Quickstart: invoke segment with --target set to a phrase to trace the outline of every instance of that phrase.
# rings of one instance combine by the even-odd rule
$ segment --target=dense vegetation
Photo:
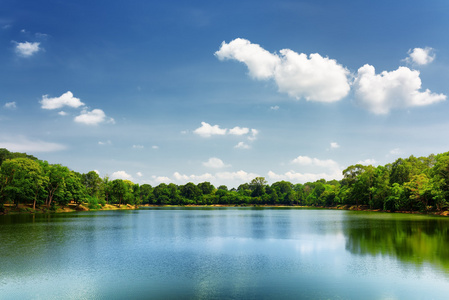
[[[449,207],[449,152],[417,158],[413,156],[405,159],[397,159],[394,163],[375,167],[371,165],[366,166],[358,164],[350,166],[343,171],[343,179],[330,181],[320,180],[303,184],[295,184],[285,181],[281,181],[268,185],[264,177],[259,177],[230,190],[224,184],[216,188],[209,182],[195,184],[190,182],[184,185],[168,184],[162,183],[154,187],[148,184],[139,185],[128,180],[101,178],[94,170],[83,175],[59,164],[50,164],[27,154],[10,152],[5,149],[0,149],[0,212],[5,211],[4,204],[27,204],[33,208],[42,207],[53,209],[56,205],[64,206],[69,203],[86,204],[91,208],[99,208],[107,203],[120,205],[125,204],[137,205],[141,204],[164,205],[211,205],[215,204],[232,205],[295,205],[329,207],[344,205],[353,205],[388,211],[443,211]]]

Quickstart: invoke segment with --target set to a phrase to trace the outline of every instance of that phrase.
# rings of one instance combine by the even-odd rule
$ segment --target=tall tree
[[[91,171],[87,173],[82,175],[82,182],[85,186],[89,195],[89,196],[97,198],[99,197],[101,186],[102,180],[99,176],[96,171]]]
[[[0,179],[2,184],[0,197],[4,198],[0,202],[3,203],[8,200],[14,202],[18,208],[20,202],[33,203],[34,208],[43,184],[45,180],[43,176],[43,172],[41,166],[34,160],[27,158],[14,158],[12,159],[7,159],[2,163],[0,171]]]
[[[256,177],[251,181],[249,185],[252,192],[251,196],[254,197],[258,197],[262,196],[265,192],[265,185],[267,185],[267,182],[264,177]]]

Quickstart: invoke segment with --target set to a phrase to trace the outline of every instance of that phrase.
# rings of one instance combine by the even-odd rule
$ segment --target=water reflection
[[[93,212],[60,215],[10,216],[0,219],[0,298],[11,299],[49,298],[56,299],[78,298],[93,299],[178,299],[299,299],[303,298],[316,299],[398,299],[441,298],[449,292],[446,275],[442,275],[438,268],[444,269],[447,275],[449,256],[448,219],[392,214],[374,214],[332,210],[262,209],[153,209],[134,211]],[[427,289],[416,289],[419,284]]]
[[[397,214],[388,214],[356,213],[348,216],[347,220],[343,224],[343,230],[346,237],[346,249],[353,254],[361,255],[382,256],[388,256],[396,258],[403,262],[412,263],[418,266],[428,263],[449,273],[449,220],[442,218],[422,216],[413,216]]]

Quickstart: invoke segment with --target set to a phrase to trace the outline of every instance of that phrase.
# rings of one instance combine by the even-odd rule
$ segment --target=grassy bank
[[[66,206],[55,206],[51,208],[44,206],[33,209],[31,205],[20,204],[17,208],[14,204],[5,204],[4,208],[5,210],[2,214],[52,213],[62,213],[82,211],[96,211],[119,210],[132,210],[141,208],[162,208],[167,207],[180,208],[184,207],[189,208],[218,208],[222,207],[224,208],[228,207],[237,208],[289,208],[312,209],[332,209],[358,211],[368,211],[374,212],[395,213],[420,214],[443,216],[449,216],[449,211],[434,212],[432,211],[427,212],[407,211],[383,211],[379,209],[371,209],[367,206],[343,205],[332,207],[303,206],[295,205],[291,206],[285,205],[248,205],[244,206],[219,204],[209,205],[187,205],[183,206],[175,205],[143,205],[135,206],[127,204],[128,205],[106,204],[98,208],[92,209],[85,205],[72,203]]]
[[[126,205],[116,205],[106,204],[97,209],[90,209],[87,205],[70,203],[66,206],[56,206],[48,208],[45,206],[36,207],[34,210],[32,205],[27,205],[21,204],[17,207],[13,204],[4,204],[4,212],[0,214],[15,214],[38,213],[62,213],[82,211],[90,211],[113,210],[127,210],[138,209],[138,206]]]

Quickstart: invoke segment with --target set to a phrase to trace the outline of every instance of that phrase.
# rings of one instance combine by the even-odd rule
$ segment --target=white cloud
[[[375,165],[377,162],[373,159],[364,159],[366,160],[358,161],[357,164],[365,165],[366,166],[371,165]]]
[[[252,44],[249,40],[238,38],[228,43],[222,42],[219,52],[218,50],[215,54],[220,60],[229,59],[233,59],[245,63],[248,67],[250,76],[256,79],[267,79],[272,78],[276,68],[280,64],[281,60],[277,55],[272,54],[258,45],[259,44]]]
[[[83,110],[80,115],[74,118],[75,123],[76,122],[81,123],[88,125],[96,125],[98,124],[106,121],[106,116],[102,109],[94,109],[91,111]],[[112,117],[111,119],[110,117],[109,122],[113,121]]]
[[[217,125],[212,126],[209,124],[205,122],[201,122],[201,127],[198,128],[194,130],[194,133],[199,135],[203,137],[210,137],[213,135],[225,135],[227,131],[227,129],[222,129]]]
[[[389,154],[394,155],[401,155],[403,153],[402,150],[398,148],[393,148],[395,149],[390,150]]]
[[[215,178],[212,174],[208,173],[207,173],[200,175],[190,175],[180,174],[179,172],[175,172],[173,175],[174,178],[176,182],[181,183],[183,184],[188,182],[199,183],[206,181],[211,181],[215,179]]]
[[[64,111],[61,111],[57,113],[62,116],[66,116],[68,114]]]
[[[210,158],[209,159],[207,162],[203,162],[203,166],[210,168],[222,168],[231,166],[229,165],[225,165],[223,161],[221,159],[214,157]]]
[[[138,172],[136,173],[138,177],[142,177],[144,175],[140,172]]]
[[[154,145],[153,144],[152,149],[156,150],[159,149],[159,146]]]
[[[250,149],[251,147],[245,143],[244,142],[240,142],[235,146],[234,147],[234,148],[241,149]]]
[[[16,102],[12,101],[14,102],[8,102],[4,104],[4,108],[13,110],[17,108]]]
[[[342,178],[342,169],[338,163],[331,159],[323,160],[306,156],[299,156],[294,159],[290,162],[293,164],[299,165],[309,171],[303,172],[298,172],[291,170],[283,174],[277,174],[272,171],[268,171],[268,178],[274,181],[287,180],[287,181],[303,183],[308,182],[313,182],[320,179],[331,180],[336,179],[338,180]]]
[[[99,145],[110,145],[113,143],[109,140],[105,142],[101,141],[98,142]]]
[[[271,106],[270,109],[272,110],[276,110],[274,111],[279,110],[280,107],[276,105],[277,106]]]
[[[15,50],[18,55],[25,57],[29,57],[41,50],[39,42],[32,42],[34,43],[27,42],[19,43],[21,42],[16,42],[16,46]]]
[[[292,160],[292,163],[303,165],[311,165],[313,160],[310,157],[306,156],[298,156],[298,157]]]
[[[400,67],[396,70],[390,72],[384,71],[380,74],[375,74],[375,69],[373,66],[366,64],[358,70],[357,76],[354,82],[355,98],[358,104],[376,114],[387,114],[391,109],[411,107],[428,105],[445,100],[447,95],[441,94],[436,94],[427,89],[420,93],[421,86],[420,71],[412,70],[406,67]]]
[[[142,145],[133,145],[132,148],[135,149],[142,149],[145,147]]]
[[[340,148],[340,145],[336,142],[331,142],[330,145],[332,149],[335,149]]]
[[[314,182],[320,179],[331,180],[341,180],[342,176],[341,172],[321,173],[301,173],[293,171],[289,171],[283,174],[277,174],[272,171],[269,171],[267,176],[272,182],[284,180],[294,183],[299,183]]]
[[[257,136],[259,132],[259,131],[255,129],[251,129],[251,136],[248,137],[249,140],[252,141],[256,140]]]
[[[280,55],[270,53],[258,45],[244,39],[238,38],[228,44],[223,42],[219,51],[214,53],[220,60],[229,59],[233,59],[245,63],[249,70],[249,74],[256,79],[274,79],[280,91],[288,94],[288,95],[297,99],[303,98],[310,101],[329,102],[337,101],[343,98],[348,94],[350,87],[348,79],[349,71],[334,60],[324,57],[317,53],[307,55],[302,53],[300,54],[288,49],[279,50]]]
[[[99,175],[100,175],[100,172],[97,170],[92,170]]]
[[[111,174],[110,179],[113,180],[117,179],[128,180],[132,181],[133,179],[133,177],[129,174],[124,171],[116,171]]]
[[[5,148],[10,151],[19,152],[51,152],[58,151],[66,149],[66,146],[57,143],[47,142],[39,140],[31,140],[26,137],[22,136],[18,136],[10,137],[5,136],[0,138],[0,148]]]
[[[322,167],[335,168],[339,168],[338,164],[334,161],[330,159],[325,160],[321,160],[316,158],[311,158],[307,156],[299,156],[291,161],[294,164],[305,165],[309,165]]]
[[[153,182],[156,184],[164,183],[168,183],[172,181],[171,180],[169,177],[163,176],[152,176]]]
[[[253,173],[249,173],[241,170],[234,172],[219,172],[214,174],[208,173],[197,175],[194,174],[190,175],[183,174],[179,172],[175,172],[171,178],[164,176],[157,176],[153,175],[151,178],[151,184],[157,185],[161,183],[168,183],[173,182],[179,184],[184,184],[188,182],[192,182],[196,184],[207,181],[217,186],[220,185],[226,185],[230,188],[235,187],[243,183],[249,182],[256,177],[260,175]]]
[[[235,127],[229,130],[229,134],[236,135],[244,135],[249,133],[249,128],[242,128],[238,126]]]
[[[222,172],[216,173],[215,177],[220,181],[224,180],[226,181],[230,181],[244,183],[248,182],[260,175],[253,173],[248,173],[242,170],[239,171],[233,172]]]
[[[84,103],[80,101],[80,99],[73,96],[72,92],[68,91],[60,96],[61,97],[48,98],[48,95],[44,95],[42,96],[42,100],[39,102],[42,104],[41,108],[46,109],[58,109],[67,106],[74,108],[77,108],[81,106],[84,106]]]
[[[411,49],[408,51],[409,57],[408,57],[404,60],[409,63],[413,63],[417,65],[426,65],[432,62],[435,58],[435,56],[434,49],[430,47],[425,47],[427,48],[417,48]]]
[[[250,128],[236,126],[232,129],[222,128],[218,125],[211,126],[211,125],[205,122],[201,122],[201,127],[198,128],[194,130],[194,133],[206,138],[208,138],[212,136],[213,135],[234,135],[238,136],[249,135],[248,139],[252,141],[255,140],[258,133],[258,130],[254,129],[248,129]]]

